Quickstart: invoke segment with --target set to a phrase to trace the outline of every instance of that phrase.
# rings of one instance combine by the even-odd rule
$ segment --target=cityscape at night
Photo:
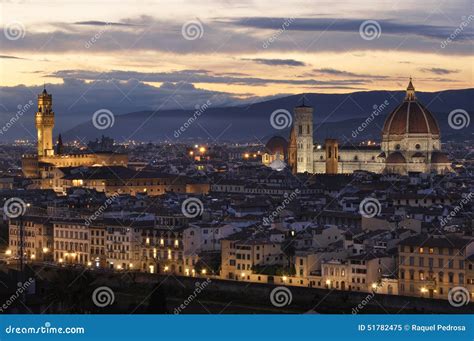
[[[119,326],[112,339],[130,339],[123,316],[174,315],[172,320],[145,320],[163,326],[161,338],[170,340],[179,323],[192,323],[177,340],[188,340],[199,323],[221,325],[205,332],[209,341],[239,324],[238,320],[198,320],[196,316],[249,315],[278,320],[253,320],[271,324],[295,323],[296,331],[252,331],[252,339],[307,339],[306,328],[342,323],[341,335],[334,337],[328,329],[321,331],[324,340],[369,339],[385,336],[398,341],[403,334],[414,339],[472,340],[474,336],[474,132],[471,118],[474,107],[472,44],[474,15],[471,1],[279,1],[249,0],[227,1],[74,1],[2,1],[0,119],[0,313],[14,318],[1,323],[2,339],[10,340],[27,333],[49,339],[52,334],[82,334],[90,339],[112,338],[110,322]],[[47,315],[104,316],[104,322],[44,319]],[[149,325],[131,339],[149,339]],[[180,320],[177,315],[194,315],[196,320]],[[40,332],[29,328],[28,322],[38,324]],[[332,315],[330,322],[322,322],[323,315]],[[66,328],[56,328],[60,320]]]

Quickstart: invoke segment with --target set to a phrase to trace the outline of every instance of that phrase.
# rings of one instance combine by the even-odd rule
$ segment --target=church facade
[[[263,156],[263,163],[267,164],[267,160],[274,160],[275,150],[286,150],[285,159],[293,173],[325,173],[329,174],[350,173],[360,170],[378,173],[393,173],[405,175],[411,172],[435,173],[442,174],[451,171],[451,164],[446,154],[441,151],[440,129],[433,115],[416,98],[415,89],[410,78],[405,98],[386,118],[382,132],[381,145],[355,146],[340,146],[336,139],[326,139],[324,145],[315,145],[313,141],[313,108],[304,104],[294,108],[294,118],[288,143],[284,147],[279,145],[275,148],[276,141],[274,137],[271,144],[267,143],[266,152]],[[284,144],[281,139],[285,140],[281,136],[278,140],[279,144]]]
[[[25,177],[30,178],[40,178],[46,181],[49,173],[56,168],[65,167],[98,166],[127,166],[128,162],[128,155],[109,152],[70,154],[63,154],[63,149],[61,136],[59,135],[57,145],[53,144],[53,130],[55,122],[55,114],[52,108],[52,96],[45,89],[38,96],[38,109],[35,115],[35,121],[37,133],[37,154],[26,154],[22,156],[22,170]]]

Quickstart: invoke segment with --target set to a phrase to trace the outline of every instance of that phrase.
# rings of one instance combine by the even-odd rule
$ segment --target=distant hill
[[[289,96],[244,106],[220,108],[209,107],[176,139],[175,132],[193,116],[193,110],[168,110],[155,112],[143,111],[115,116],[115,121],[113,126],[104,130],[97,130],[90,121],[79,125],[64,133],[62,137],[67,140],[79,138],[89,140],[104,134],[120,141],[131,139],[142,141],[194,141],[199,140],[213,142],[231,141],[264,142],[272,135],[288,136],[290,129],[276,130],[270,123],[270,114],[277,109],[285,109],[292,112],[293,108],[301,102],[302,94]],[[320,141],[327,137],[334,137],[344,141],[352,138],[351,134],[372,112],[375,105],[379,106],[387,100],[387,107],[355,140],[370,139],[380,140],[380,131],[387,114],[403,100],[405,93],[400,91],[396,92],[386,91],[370,91],[347,94],[305,94],[305,103],[314,107],[315,141]],[[474,89],[464,89],[429,93],[417,92],[417,96],[422,103],[432,111],[437,118],[444,138],[451,137],[462,139],[472,135],[474,122],[467,129],[453,130],[448,125],[447,116],[452,110],[462,108],[471,114],[474,110]]]

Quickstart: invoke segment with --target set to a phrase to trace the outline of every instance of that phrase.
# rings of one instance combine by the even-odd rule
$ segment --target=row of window
[[[436,279],[432,273],[427,277],[424,271],[419,271],[418,274],[417,279],[421,280],[421,281],[433,279],[436,280]],[[439,272],[438,275],[437,279],[439,283],[445,282],[444,281],[445,276],[444,272]],[[448,283],[454,283],[454,278],[455,274],[449,271],[448,276]],[[459,284],[463,284],[464,283],[464,279],[465,277],[463,273],[459,273],[458,276],[458,280]],[[408,271],[409,276],[409,280],[415,280],[415,271],[413,270],[409,270],[411,271]],[[400,279],[404,280],[406,278],[404,270],[400,270]]]
[[[421,267],[426,267],[433,268],[435,265],[435,259],[431,257],[427,258],[420,256],[418,258],[418,262],[416,266]],[[408,265],[406,262],[406,256],[400,256],[400,265],[411,266],[415,266],[415,261],[416,257],[412,256],[408,257]],[[441,258],[438,258],[438,262],[436,263],[437,267],[441,268],[445,268],[445,259]],[[446,264],[449,269],[453,269],[456,262],[452,259],[448,259]],[[457,264],[459,269],[464,269],[465,265],[465,260],[458,260]],[[424,262],[426,258],[427,262]]]
[[[86,252],[88,251],[88,244],[86,243],[71,242],[65,241],[56,241],[55,244],[55,248],[59,250],[75,251]]]
[[[55,230],[54,233],[54,237],[58,238],[75,239],[87,240],[88,238],[88,234],[89,233],[80,231],[60,230]]]
[[[408,247],[408,246],[401,245],[400,247],[400,251],[403,252],[417,253],[424,254],[422,253],[437,254],[442,255],[444,254],[453,255],[454,253],[454,249],[452,248],[444,248],[420,247],[416,247],[416,248],[412,246]],[[457,255],[464,255],[464,251],[461,249],[460,251],[459,249]],[[447,250],[446,253],[445,253],[445,249]]]

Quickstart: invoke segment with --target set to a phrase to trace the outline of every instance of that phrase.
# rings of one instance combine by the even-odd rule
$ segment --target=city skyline
[[[108,80],[132,84],[131,89],[140,84],[159,94],[174,84],[177,92],[186,90],[186,85],[196,87],[189,93],[203,91],[218,93],[237,99],[309,92],[336,93],[378,89],[395,90],[400,88],[408,76],[413,76],[426,92],[471,87],[472,72],[469,43],[472,38],[472,17],[464,11],[470,1],[451,3],[432,0],[390,3],[369,1],[355,4],[320,2],[310,11],[305,11],[308,1],[298,1],[293,8],[280,1],[269,7],[264,1],[209,1],[183,6],[176,2],[161,3],[152,1],[122,2],[117,6],[70,1],[67,8],[56,2],[2,2],[2,6],[9,15],[2,18],[2,27],[5,34],[0,37],[3,87],[38,86],[45,82],[70,87],[76,82],[97,82],[96,86],[106,86]],[[364,23],[369,26],[364,36],[359,33]],[[28,3],[30,11],[21,9]]]

